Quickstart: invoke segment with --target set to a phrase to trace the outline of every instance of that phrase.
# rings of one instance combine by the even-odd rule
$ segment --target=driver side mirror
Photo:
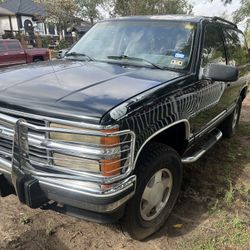
[[[237,81],[239,77],[239,70],[235,67],[228,65],[213,63],[212,63],[205,67],[202,75],[202,79],[209,79],[215,81],[219,81],[230,82]]]

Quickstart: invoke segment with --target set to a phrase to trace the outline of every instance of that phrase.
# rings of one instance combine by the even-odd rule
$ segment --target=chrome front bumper
[[[61,205],[72,206],[81,209],[102,213],[109,213],[116,210],[129,200],[134,195],[136,184],[136,176],[133,175],[126,179],[116,184],[113,189],[106,192],[100,192],[99,194],[91,192],[93,183],[74,181],[76,180],[70,180],[51,178],[46,178],[33,175],[29,178],[24,174],[22,177],[22,173],[14,173],[19,176],[15,177],[21,182],[23,187],[27,185],[25,188],[21,188],[18,184],[13,185],[12,173],[10,168],[2,160],[0,163],[0,172],[7,181],[11,187],[17,186],[20,189],[15,191],[21,202],[22,202],[33,208],[39,207],[50,201],[54,201]],[[9,188],[8,186],[4,187],[0,185],[0,193],[5,193],[9,190],[2,190],[5,188]],[[31,180],[36,187],[36,193],[29,190],[33,188],[30,183]],[[20,181],[23,177],[26,181]]]
[[[61,205],[74,207],[85,210],[101,213],[110,213],[118,209],[132,197],[135,191],[136,185],[136,176],[131,174],[133,168],[132,164],[133,158],[128,160],[129,166],[122,172],[120,176],[111,177],[103,176],[98,176],[90,174],[84,173],[78,175],[74,173],[61,172],[53,169],[53,165],[48,165],[44,166],[35,164],[29,158],[29,145],[35,146],[38,144],[43,145],[49,140],[39,141],[40,137],[36,135],[32,136],[29,130],[49,131],[48,127],[42,127],[31,124],[23,119],[14,118],[5,114],[0,114],[1,135],[5,138],[12,136],[13,140],[12,154],[0,151],[0,194],[8,194],[8,189],[14,190],[20,201],[33,208],[39,207],[51,201],[54,201]],[[130,152],[133,156],[134,142],[133,134],[130,133],[132,140]],[[131,131],[121,131],[124,134]],[[102,135],[102,132],[98,132],[98,135]],[[13,127],[13,134],[10,132]]]

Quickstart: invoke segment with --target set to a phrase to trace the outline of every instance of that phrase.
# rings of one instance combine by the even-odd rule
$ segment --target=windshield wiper
[[[71,57],[76,57],[83,56],[88,58],[90,62],[91,61],[95,61],[96,60],[84,53],[71,52],[69,53],[68,53],[64,56],[66,57],[73,56]]]
[[[164,68],[156,64],[155,64],[152,62],[143,58],[134,57],[126,55],[121,55],[117,56],[113,55],[115,56],[111,55],[113,56],[107,56],[108,59],[121,60],[126,59],[124,60],[129,60],[138,61],[145,62],[151,65],[156,68],[163,70]]]

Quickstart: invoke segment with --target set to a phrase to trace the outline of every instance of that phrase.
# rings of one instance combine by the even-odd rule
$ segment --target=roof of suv
[[[117,20],[131,20],[133,21],[140,20],[144,21],[149,20],[164,20],[183,21],[198,23],[202,20],[214,21],[216,22],[217,21],[221,23],[225,23],[234,27],[237,28],[236,24],[221,18],[215,16],[215,17],[198,16],[188,15],[153,15],[151,16],[132,16],[122,17],[107,19],[108,20],[116,21]]]
[[[193,22],[198,22],[202,19],[204,19],[205,18],[200,16],[182,15],[153,15],[151,16],[131,16],[119,17],[108,19],[109,20],[181,20]]]

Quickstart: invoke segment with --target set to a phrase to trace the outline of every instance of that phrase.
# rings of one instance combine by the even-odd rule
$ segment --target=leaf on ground
[[[183,224],[177,224],[173,225],[174,228],[179,229],[183,227]]]

